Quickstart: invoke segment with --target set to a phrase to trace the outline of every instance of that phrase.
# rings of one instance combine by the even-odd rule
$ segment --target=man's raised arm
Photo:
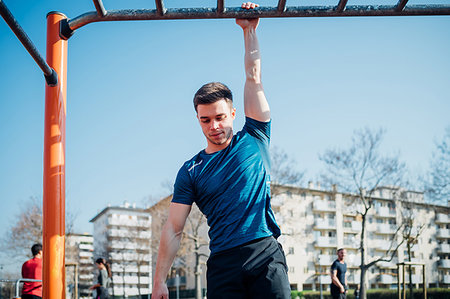
[[[245,72],[246,78],[244,90],[244,108],[246,116],[259,121],[266,122],[270,121],[270,109],[264,93],[263,87],[261,81],[261,59],[258,40],[256,34],[256,29],[260,20],[256,18],[254,19],[236,19],[236,23],[243,29],[245,49]],[[259,5],[249,2],[242,4],[242,8],[247,9],[253,9]]]

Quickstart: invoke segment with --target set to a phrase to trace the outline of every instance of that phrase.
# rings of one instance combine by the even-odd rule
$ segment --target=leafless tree
[[[323,180],[329,184],[337,184],[346,191],[356,194],[355,200],[359,202],[362,206],[362,210],[358,212],[362,218],[362,226],[360,240],[361,263],[360,268],[361,272],[360,281],[360,299],[366,299],[366,288],[365,279],[366,273],[370,267],[381,261],[392,261],[401,242],[395,246],[392,241],[389,249],[386,253],[386,257],[378,258],[369,262],[366,255],[366,224],[368,212],[371,210],[374,204],[374,194],[379,186],[390,184],[398,184],[406,166],[399,161],[398,155],[384,156],[380,154],[379,148],[385,132],[381,129],[375,131],[367,128],[354,132],[350,147],[343,149],[329,149],[319,156],[320,160],[324,162],[326,167],[326,173],[322,175]],[[397,234],[401,227],[398,227]]]
[[[272,183],[276,184],[291,185],[301,185],[305,172],[301,170],[296,168],[297,162],[286,153],[285,151],[278,147],[275,146],[270,148],[271,168],[271,179]]]
[[[185,248],[189,250],[190,253],[194,255],[194,267],[195,281],[196,299],[202,299],[201,274],[201,266],[209,256],[208,252],[206,249],[209,243],[207,239],[205,238],[206,234],[206,220],[204,215],[200,211],[196,205],[194,205],[189,216],[187,220],[187,226],[183,234],[184,237],[188,242],[185,243]]]
[[[201,285],[200,280],[201,270],[201,266],[204,262],[204,258],[208,258],[208,250],[204,249],[209,243],[207,239],[207,229],[206,220],[203,214],[199,211],[198,207],[194,204],[190,213],[187,219],[180,246],[169,274],[169,279],[174,279],[178,273],[181,276],[193,271],[195,276],[196,296],[201,296]],[[154,268],[156,261],[156,255],[159,246],[160,234],[162,227],[166,221],[168,216],[168,211],[172,196],[171,195],[159,201],[149,209],[152,216],[152,250],[154,254],[152,259]],[[191,257],[193,257],[193,263],[188,262]],[[192,264],[194,269],[190,269]]]
[[[433,200],[441,203],[446,204],[446,201],[450,199],[450,126],[446,128],[446,132],[441,142],[436,144],[436,148],[433,154],[430,164],[430,170],[428,178],[425,189],[427,195]]]
[[[16,221],[13,221],[8,231],[3,237],[1,248],[2,252],[7,255],[10,259],[18,262],[23,260],[30,256],[31,252],[30,249],[33,244],[38,243],[42,243],[43,229],[43,222],[42,201],[35,197],[32,197],[22,204],[22,208],[18,215],[15,217]],[[71,233],[74,225],[75,215],[66,210],[66,234]]]

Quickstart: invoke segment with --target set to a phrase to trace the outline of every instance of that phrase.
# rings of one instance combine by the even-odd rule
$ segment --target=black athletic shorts
[[[272,237],[267,237],[212,255],[207,262],[207,298],[210,299],[248,299],[252,298],[257,299],[291,299],[290,286],[287,273],[286,259],[281,245]]]

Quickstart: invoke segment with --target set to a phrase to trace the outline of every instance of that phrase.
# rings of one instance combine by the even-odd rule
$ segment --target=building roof
[[[100,217],[104,214],[111,210],[118,211],[125,211],[130,212],[130,211],[134,212],[147,213],[149,212],[145,209],[141,208],[130,207],[126,206],[110,206],[105,208],[90,220],[89,222],[94,222]]]

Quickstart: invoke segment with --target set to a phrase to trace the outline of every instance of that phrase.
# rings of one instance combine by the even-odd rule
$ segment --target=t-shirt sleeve
[[[338,265],[336,261],[335,260],[331,266],[331,271],[338,270]]]
[[[252,136],[268,145],[270,140],[271,128],[271,121],[265,122],[261,122],[251,118],[247,117],[244,125],[243,130],[247,132]]]
[[[176,180],[174,186],[174,191],[173,195],[172,202],[177,203],[192,205],[195,198],[193,185],[190,178],[186,163],[180,169],[177,175]]]

